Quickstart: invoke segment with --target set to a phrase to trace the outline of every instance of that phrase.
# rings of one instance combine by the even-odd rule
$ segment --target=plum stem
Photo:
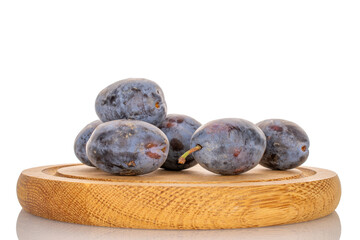
[[[196,147],[190,149],[186,152],[178,159],[178,163],[181,164],[185,164],[186,160],[186,157],[190,154],[199,150],[203,148],[199,145],[194,146]]]

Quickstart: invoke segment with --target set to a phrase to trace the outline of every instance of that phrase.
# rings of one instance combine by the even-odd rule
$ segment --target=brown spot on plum
[[[180,151],[184,149],[184,145],[183,144],[179,139],[174,138],[170,141],[170,145],[174,151]]]
[[[149,157],[155,159],[160,159],[161,157],[162,156],[156,153],[150,152],[151,151],[144,153]]]
[[[305,145],[301,147],[301,149],[304,153],[306,151],[307,147]]]
[[[159,102],[156,102],[155,105],[156,108],[159,108],[160,106]]]
[[[135,161],[131,161],[126,164],[130,167],[135,167],[136,166]]]
[[[179,118],[178,120],[177,118],[177,123],[181,123],[185,120],[183,118]]]
[[[245,167],[240,167],[234,170],[235,175],[236,173],[240,173],[244,171],[245,169]]]
[[[164,153],[166,152],[166,147],[164,147],[160,150]]]
[[[174,123],[170,122],[168,122],[166,126],[168,128],[170,128],[174,126]]]
[[[140,92],[141,90],[135,87],[131,88],[131,90],[135,92]]]
[[[145,145],[146,150],[147,149],[158,146],[157,144],[153,143],[149,143]]]
[[[273,126],[269,126],[269,128],[277,132],[282,132],[283,130],[283,128],[279,126],[275,125],[271,125]]]
[[[236,157],[241,153],[241,149],[235,149],[233,153],[233,156]]]

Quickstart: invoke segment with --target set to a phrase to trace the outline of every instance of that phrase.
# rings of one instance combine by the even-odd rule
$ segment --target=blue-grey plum
[[[95,106],[96,112],[100,119],[104,122],[121,119],[128,119],[145,121],[158,127],[165,119],[167,111],[167,107],[162,89],[154,82],[150,80],[142,78],[130,78],[115,82],[104,89],[99,93],[96,99]]]
[[[98,125],[102,123],[99,119],[90,123],[83,128],[78,134],[75,140],[74,145],[74,151],[77,158],[84,164],[94,167],[95,166],[91,163],[86,154],[86,144],[90,137],[93,132]]]
[[[201,123],[190,117],[185,115],[175,114],[169,114],[159,128],[165,133],[168,139],[170,144],[170,148],[168,156],[166,161],[161,167],[167,170],[173,170],[178,171],[192,167],[196,165],[197,163],[191,154],[187,159],[185,164],[179,164],[178,161],[179,157],[187,151],[190,147],[190,141],[191,137],[196,130],[201,126]]]
[[[257,125],[264,133],[267,140],[267,147],[263,156],[260,162],[262,166],[275,170],[285,170],[297,167],[304,163],[307,159],[309,154],[309,148],[310,144],[309,139],[305,131],[301,127],[296,124],[292,122],[280,119],[270,119],[259,122]]]
[[[146,122],[135,120],[114,120],[99,125],[92,134],[86,146],[86,152],[89,159],[95,166],[104,171],[109,173],[123,175],[137,175],[149,173],[159,168],[165,161],[167,157],[169,149],[169,143],[165,134],[158,128]]]
[[[192,153],[195,159],[201,166],[210,171],[218,174],[227,175],[236,175],[247,171],[255,167],[259,162],[266,148],[266,141],[264,133],[254,124],[246,120],[234,118],[226,118],[224,119],[214,120],[202,126],[196,130],[191,139],[191,149],[198,147],[196,152]],[[178,162],[182,162],[181,157]]]

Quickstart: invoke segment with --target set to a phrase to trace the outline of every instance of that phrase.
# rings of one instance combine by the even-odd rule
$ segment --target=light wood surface
[[[339,203],[341,192],[339,177],[334,172],[320,168],[304,167],[286,171],[272,171],[259,166],[243,174],[236,176],[222,176],[211,173],[198,166],[179,172],[167,171],[160,169],[150,174],[139,176],[115,176],[81,164],[68,164],[33,168],[23,171],[18,179],[17,192],[19,201],[24,210],[34,215],[60,221],[90,225],[132,228],[163,229],[216,229],[258,227],[307,221],[325,216],[333,212]]]

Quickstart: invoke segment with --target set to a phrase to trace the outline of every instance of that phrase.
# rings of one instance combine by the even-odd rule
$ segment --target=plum
[[[304,163],[307,159],[309,154],[309,148],[310,144],[309,139],[306,133],[300,126],[295,123],[286,120],[280,119],[268,119],[258,123],[257,125],[264,133],[266,137],[267,142],[267,146],[264,154],[260,162],[262,166],[275,170],[285,170],[297,167]]]
[[[101,91],[98,95],[95,102],[95,110],[100,119],[104,122],[115,120],[124,119],[140,120],[158,126],[164,121],[167,111],[167,107],[162,89],[154,82],[150,80],[142,78],[131,78],[127,79],[121,80],[110,85]]]
[[[159,168],[165,161],[167,157],[169,149],[169,143],[165,134],[158,128],[146,122],[135,120],[114,120],[99,125],[92,134],[86,146],[86,152],[89,159],[95,166],[104,171],[112,174],[125,175],[139,175],[152,172]]]
[[[236,175],[247,171],[255,167],[259,162],[266,148],[266,141],[264,133],[255,125],[247,120],[235,118],[226,118],[212,121],[202,126],[196,130],[191,139],[190,150],[183,155],[179,160],[179,163],[183,163],[188,154],[192,153],[195,159],[201,166],[210,171],[218,174],[227,175]]]
[[[169,170],[173,170],[178,171],[192,167],[196,165],[197,163],[193,157],[194,156],[189,156],[186,160],[185,164],[179,164],[178,161],[179,157],[186,152],[186,150],[190,148],[190,141],[191,137],[196,130],[201,126],[201,123],[190,117],[185,115],[175,114],[169,114],[159,128],[165,133],[168,139],[170,144],[170,148],[168,156],[166,162],[160,167]]]
[[[92,167],[94,167],[95,166],[91,163],[86,154],[86,144],[90,137],[93,132],[98,125],[102,123],[99,119],[90,123],[83,128],[78,134],[75,140],[74,145],[74,151],[76,156],[82,163]]]

